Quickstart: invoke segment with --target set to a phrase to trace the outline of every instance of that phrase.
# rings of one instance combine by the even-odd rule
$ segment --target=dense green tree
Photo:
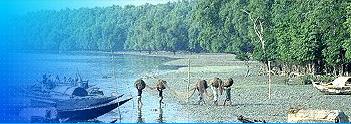
[[[72,9],[64,9],[57,11],[51,10],[32,12],[11,19],[11,28],[5,28],[9,31],[1,35],[1,39],[6,39],[17,43],[24,48],[40,50],[68,51],[72,50],[115,51],[129,50],[148,51],[170,51],[215,52],[224,52],[236,54],[240,60],[254,59],[266,63],[272,61],[290,68],[295,67],[298,71],[313,72],[313,67],[326,68],[328,73],[333,72],[335,74],[351,63],[351,42],[350,38],[351,30],[351,6],[350,1],[338,0],[324,0],[318,1],[310,0],[196,0],[185,0],[155,5],[148,4],[137,6],[130,5],[123,7],[118,6]],[[346,51],[345,56],[341,55]]]

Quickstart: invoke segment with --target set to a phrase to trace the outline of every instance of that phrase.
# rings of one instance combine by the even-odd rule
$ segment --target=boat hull
[[[319,83],[315,82],[311,83],[313,84],[313,86],[321,92],[327,95],[351,95],[351,88],[349,87],[333,88],[328,88],[327,84],[326,86],[324,86]]]
[[[133,98],[129,98],[124,100],[116,102],[113,101],[109,103],[97,106],[94,106],[85,108],[70,110],[57,110],[58,112],[58,118],[63,121],[67,122],[71,122],[84,121],[94,119],[109,112],[122,105],[128,101],[132,99]]]

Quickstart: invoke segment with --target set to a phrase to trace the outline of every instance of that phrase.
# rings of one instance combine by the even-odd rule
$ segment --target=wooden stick
[[[187,91],[189,94],[189,90],[190,86],[189,88],[190,82],[190,55],[188,58],[188,78]],[[191,97],[187,96],[187,103],[189,103],[189,98]]]
[[[268,78],[269,88],[269,94],[268,92],[269,96],[269,99],[271,99],[271,69],[270,64],[271,66],[271,61],[268,61],[268,76],[269,80]]]

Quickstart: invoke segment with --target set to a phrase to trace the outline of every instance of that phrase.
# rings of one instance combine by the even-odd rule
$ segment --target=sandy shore
[[[160,75],[156,77],[167,81],[170,88],[169,90],[165,91],[165,102],[176,102],[182,105],[182,109],[190,121],[201,122],[236,122],[239,115],[243,115],[254,119],[263,120],[270,122],[286,122],[288,109],[292,107],[296,107],[308,109],[316,109],[339,110],[344,111],[346,115],[351,116],[351,106],[350,108],[351,99],[351,95],[324,95],[310,85],[289,85],[285,84],[282,77],[273,77],[272,84],[272,95],[271,99],[268,99],[268,93],[267,76],[258,76],[259,63],[254,61],[249,62],[250,68],[250,77],[245,77],[247,67],[244,62],[235,60],[235,56],[231,54],[198,54],[178,53],[175,55],[166,52],[149,54],[148,53],[130,52],[118,54],[122,54],[154,56],[176,58],[175,60],[164,63],[165,65],[184,66],[188,66],[188,59],[190,58],[191,67],[190,76],[191,87],[198,79],[204,79],[208,80],[218,76],[220,79],[233,78],[235,83],[232,87],[232,100],[235,105],[231,106],[214,106],[211,101],[207,100],[206,106],[195,105],[197,99],[195,94],[189,99],[190,103],[186,104],[186,95],[188,83],[188,67],[183,67],[173,71]],[[220,105],[222,105],[224,100],[224,95],[219,97]],[[155,82],[157,79],[147,79],[147,82]],[[209,87],[208,92],[212,92]]]

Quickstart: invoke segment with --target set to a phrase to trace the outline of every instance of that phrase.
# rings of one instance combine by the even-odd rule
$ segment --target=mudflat
[[[286,77],[276,76],[272,76],[271,89],[271,99],[269,99],[268,90],[268,76],[260,76],[261,63],[254,61],[245,62],[236,60],[235,55],[229,54],[199,54],[179,53],[175,54],[166,52],[153,53],[151,54],[135,52],[124,53],[127,54],[176,58],[176,60],[169,61],[163,64],[168,65],[183,66],[177,70],[171,71],[146,80],[151,85],[158,79],[162,79],[168,82],[169,89],[165,89],[165,103],[177,103],[182,105],[181,110],[187,116],[180,118],[176,117],[167,119],[176,120],[188,120],[191,122],[237,122],[237,116],[242,115],[253,119],[262,120],[269,122],[286,122],[289,108],[295,108],[314,109],[319,110],[323,109],[330,110],[340,110],[350,117],[351,113],[351,106],[350,108],[351,99],[351,95],[324,95],[317,90],[311,85],[292,85],[285,82]],[[200,79],[210,80],[216,77],[223,79],[231,78],[235,81],[231,91],[233,106],[222,106],[225,99],[225,95],[220,95],[219,100],[219,106],[215,106],[209,98],[206,98],[206,104],[201,106],[196,104],[198,98],[196,93],[187,100],[188,93],[187,86],[193,87],[196,81]],[[188,81],[188,66],[190,58],[190,85]],[[249,67],[249,76],[245,76]],[[210,88],[206,89],[210,93],[212,92]],[[153,95],[157,95],[155,92]]]

